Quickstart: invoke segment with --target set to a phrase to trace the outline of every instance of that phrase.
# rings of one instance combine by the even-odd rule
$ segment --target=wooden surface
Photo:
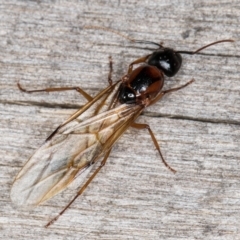
[[[0,154],[0,202],[0,239],[7,239],[212,239],[240,239],[240,68],[239,64],[240,10],[240,1],[217,0],[213,1],[155,1],[133,1],[1,1],[0,8]],[[74,195],[78,187],[75,183],[65,191],[44,204],[31,210],[17,208],[10,202],[9,193],[15,176],[29,157],[52,131],[73,112],[84,104],[85,100],[75,92],[26,94],[18,91],[16,84],[18,80],[28,89],[56,86],[80,86],[93,96],[101,89],[107,87],[108,63],[108,56],[112,55],[114,63],[114,79],[119,79],[126,71],[128,64],[135,59],[149,52],[109,32],[83,29],[87,25],[109,27],[137,39],[162,42],[167,46],[180,50],[194,50],[213,41],[229,38],[235,39],[235,43],[225,43],[208,49],[196,56],[185,55],[182,68],[174,79],[166,79],[165,89],[183,84],[193,78],[196,82],[181,91],[172,94],[145,111],[138,121],[149,124],[152,128],[168,163],[178,171],[174,176],[162,163],[152,143],[147,131],[128,130],[115,146],[106,165],[86,191],[58,221],[47,230],[43,226],[63,208]]]

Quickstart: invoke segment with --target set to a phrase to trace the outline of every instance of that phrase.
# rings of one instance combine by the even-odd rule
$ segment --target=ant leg
[[[153,100],[155,101],[152,101],[149,105],[149,106],[155,103],[161,99],[164,95],[168,93],[177,91],[184,88],[194,82],[194,79],[191,80],[185,84],[181,86],[174,88],[170,89],[160,92],[158,96]]]
[[[164,94],[172,92],[177,91],[184,88],[190,84],[194,82],[194,79],[191,80],[185,84],[181,86],[174,88],[163,91],[161,92]]]
[[[149,57],[151,54],[147,55],[136,60],[129,64],[128,71],[127,75],[128,73],[129,75],[132,71],[133,67],[133,65],[141,63],[146,62],[146,61]]]
[[[164,165],[168,168],[174,173],[177,171],[172,168],[171,168],[165,160],[161,152],[160,147],[149,125],[146,124],[132,123],[130,126],[137,129],[146,129],[148,130],[153,142],[155,146],[158,151]],[[176,88],[169,89],[161,92],[158,96],[150,105],[154,104],[156,102],[160,99],[167,93],[168,93],[172,92],[177,91],[187,86],[193,82],[194,80],[193,78],[192,80],[183,85]]]
[[[21,86],[19,82],[18,81],[17,85],[20,91],[28,93],[41,92],[50,92],[61,91],[65,91],[74,90],[78,92],[89,101],[91,101],[93,98],[82,89],[78,87],[63,87],[53,88],[49,88],[34,90],[27,90]]]
[[[91,182],[101,169],[105,164],[108,158],[111,151],[111,149],[105,154],[104,158],[100,164],[100,165],[91,176],[88,180],[80,189],[76,195],[67,205],[58,215],[45,225],[46,228],[53,224],[64,212],[68,209],[77,198],[77,197],[81,195]]]
[[[108,81],[110,86],[112,86],[112,79],[113,65],[112,58],[113,57],[109,56],[109,68]]]
[[[160,147],[151,129],[149,125],[145,124],[141,124],[133,122],[130,126],[137,129],[146,129],[148,130],[154,144],[159,153],[160,157],[161,157],[162,161],[166,167],[174,173],[176,173],[176,170],[175,170],[169,166],[167,162],[165,160],[161,152]]]

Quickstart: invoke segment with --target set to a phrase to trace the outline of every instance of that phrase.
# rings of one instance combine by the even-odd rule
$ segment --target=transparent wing
[[[118,138],[135,118],[141,113],[143,107],[124,104],[109,110],[106,108],[112,106],[112,100],[107,93],[99,97],[101,105],[96,106],[93,112],[91,117],[87,119],[86,113],[94,104],[88,106],[84,116],[80,114],[74,118],[71,117],[57,129],[56,133],[39,148],[28,161],[15,179],[11,192],[11,199],[15,204],[23,206],[33,206],[47,200],[66,188],[67,185],[73,181],[75,177],[83,172],[87,168],[105,154],[106,151],[109,150]],[[104,104],[108,100],[109,104]],[[97,112],[96,116],[93,115]]]
[[[80,109],[77,111],[68,119],[61,125],[60,124],[59,128],[75,119],[77,119],[79,123],[80,122],[81,122],[92,117],[97,115],[110,109],[115,105],[116,96],[118,92],[119,87],[121,83],[121,81],[119,81],[114,84],[101,91],[94,99],[86,104]]]

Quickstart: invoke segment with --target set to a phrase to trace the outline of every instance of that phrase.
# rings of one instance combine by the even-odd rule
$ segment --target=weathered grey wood
[[[0,8],[0,147],[0,181],[1,185],[0,198],[0,239],[174,239],[239,239],[240,229],[240,163],[240,107],[239,26],[240,6],[239,1],[173,1],[152,1],[58,1],[1,1]],[[75,92],[30,95],[19,92],[16,86],[18,79],[28,90],[50,86],[80,86],[92,95],[107,86],[108,64],[108,56],[112,55],[114,62],[114,79],[117,79],[126,72],[129,62],[149,52],[133,45],[118,36],[108,32],[82,29],[87,25],[110,27],[134,38],[162,42],[167,46],[182,50],[196,49],[203,45],[216,40],[230,38],[237,40],[234,44],[227,43],[210,48],[195,56],[184,56],[183,67],[175,78],[166,80],[165,89],[185,83],[194,77],[195,82],[181,91],[167,96],[149,109],[139,118],[139,122],[148,123],[152,128],[168,163],[178,171],[175,176],[164,167],[146,131],[128,130],[115,146],[105,167],[86,191],[58,221],[49,230],[42,227],[63,208],[73,196],[78,186],[74,184],[65,191],[44,204],[32,210],[17,209],[10,201],[9,194],[14,177],[32,153],[57,126],[86,101]]]

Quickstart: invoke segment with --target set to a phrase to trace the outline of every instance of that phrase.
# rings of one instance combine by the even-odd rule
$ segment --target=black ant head
[[[163,72],[166,76],[171,77],[175,75],[177,73],[181,66],[182,62],[182,58],[180,54],[172,49],[168,48],[161,48],[152,53],[147,61],[148,64],[156,67]]]
[[[175,75],[179,70],[181,66],[182,62],[182,59],[181,54],[188,54],[192,55],[197,54],[204,49],[209,47],[213,45],[225,42],[234,42],[234,40],[229,39],[223,40],[222,40],[211,43],[200,48],[195,51],[176,51],[170,48],[166,48],[164,47],[160,44],[154,42],[146,41],[136,41],[134,42],[141,43],[153,44],[160,47],[151,54],[149,56],[146,62],[150,65],[156,67],[163,72],[166,76],[171,77]]]

